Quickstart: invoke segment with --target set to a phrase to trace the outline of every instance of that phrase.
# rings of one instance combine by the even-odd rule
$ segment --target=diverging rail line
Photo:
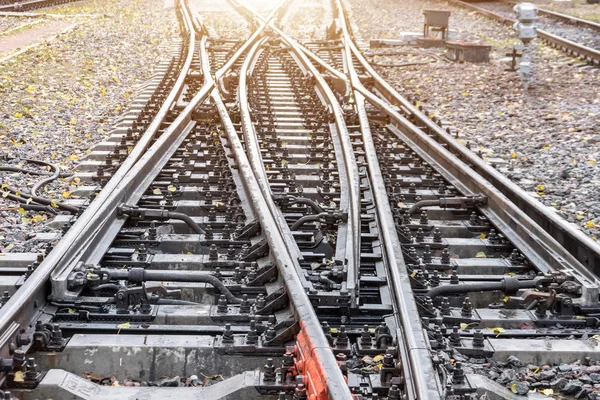
[[[54,249],[25,279],[21,289],[0,309],[1,385],[20,398],[163,398],[332,399],[471,399],[492,395],[503,399],[531,389],[571,391],[543,379],[548,373],[562,378],[562,369],[553,366],[583,360],[579,368],[592,371],[598,350],[589,343],[599,328],[598,249],[451,138],[379,77],[356,48],[341,1],[333,1],[335,22],[326,39],[300,43],[276,26],[291,2],[282,0],[267,17],[236,2],[230,4],[256,28],[247,40],[216,39],[182,0],[177,4],[183,35],[181,59],[169,76],[173,86],[151,101],[162,105],[144,113],[124,135],[108,163],[82,177],[99,179],[104,187]]]

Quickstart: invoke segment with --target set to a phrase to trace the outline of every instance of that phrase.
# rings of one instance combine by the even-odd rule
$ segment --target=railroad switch
[[[128,314],[132,312],[132,307],[138,308],[139,312],[143,314],[149,314],[152,310],[149,297],[152,293],[159,293],[166,297],[178,297],[182,294],[180,290],[167,290],[162,284],[154,283],[142,283],[141,286],[120,289],[115,295],[116,310],[118,314]]]

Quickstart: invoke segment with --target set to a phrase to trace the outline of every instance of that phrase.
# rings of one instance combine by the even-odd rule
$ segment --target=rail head
[[[291,50],[293,54],[311,77],[326,103],[333,117],[334,123],[330,125],[332,133],[336,134],[341,144],[341,154],[346,174],[345,188],[348,198],[348,236],[346,257],[348,268],[348,288],[352,301],[357,304],[356,294],[358,290],[359,283],[360,235],[360,208],[359,175],[351,140],[348,133],[343,112],[334,93],[320,73],[303,50],[299,43],[273,24],[271,24],[271,28]],[[247,6],[243,5],[248,11],[252,13],[259,19],[264,20],[261,16]]]
[[[316,395],[320,399],[324,398],[344,400],[351,399],[352,395],[346,383],[317,317],[295,267],[298,261],[289,245],[284,238],[280,229],[268,229],[263,229],[279,271],[288,291],[288,295],[291,300],[293,309],[300,326],[300,332],[298,336],[298,351],[302,353],[305,358],[305,373],[307,377],[310,392]],[[275,206],[272,196],[261,188],[257,171],[252,166],[219,94],[216,88],[212,95],[226,130],[228,140],[238,165],[238,169],[248,189],[249,196],[262,227],[275,227],[280,226],[272,212]],[[254,45],[248,54],[247,63],[251,59],[258,46]]]

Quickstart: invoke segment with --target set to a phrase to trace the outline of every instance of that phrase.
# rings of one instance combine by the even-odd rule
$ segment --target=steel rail
[[[125,188],[117,186],[114,190],[106,191],[108,197],[103,199],[102,210],[98,215],[104,215],[104,219],[101,225],[96,221],[89,231],[84,234],[88,244],[82,247],[74,259],[67,262],[62,262],[62,268],[55,268],[53,274],[53,296],[57,293],[68,298],[69,292],[65,286],[68,275],[76,260],[86,259],[88,263],[97,264],[110,246],[114,238],[125,222],[125,219],[113,218],[115,209],[108,206],[110,199],[114,200],[113,194],[121,195],[123,204],[135,204],[132,198],[126,196],[131,194]],[[156,136],[164,120],[183,90],[186,77],[190,70],[196,44],[196,37],[191,16],[186,5],[183,9],[183,15],[186,28],[190,34],[189,51],[181,74],[178,78],[173,89],[161,107],[156,117],[152,122],[132,152],[133,158],[127,158],[122,165],[127,168],[124,172],[128,173],[134,169],[135,165],[142,157]],[[180,117],[191,113],[188,106],[169,127],[164,134],[170,134],[179,128],[180,132],[184,127],[184,122],[189,122],[189,117],[185,121]],[[205,85],[212,84],[212,80],[205,80]],[[182,0],[181,4],[187,4],[187,0]],[[88,245],[92,242],[96,243],[92,246]],[[116,185],[122,185],[120,180]],[[107,185],[101,193],[105,192]],[[121,172],[121,167],[117,173]]]
[[[238,91],[238,97],[240,105],[240,109],[242,129],[250,163],[252,167],[262,193],[267,198],[272,198],[273,194],[270,187],[260,152],[260,145],[258,141],[250,113],[248,94],[247,79],[253,69],[252,65],[258,55],[260,46],[266,41],[265,37],[255,44],[248,54],[244,62],[240,71],[240,77]],[[292,254],[295,259],[302,259],[302,254],[295,241],[291,230],[287,224],[283,215],[278,207],[272,200],[268,202],[271,213],[277,222],[276,227],[284,238]],[[303,283],[307,283],[303,275],[299,263],[293,263]]]
[[[586,268],[579,268],[580,279],[589,281],[592,285],[596,285],[597,280],[596,276],[600,274],[600,246],[582,231],[556,214],[551,210],[529,195],[525,191],[464,146],[460,145],[449,133],[436,124],[421,111],[400,94],[380,76],[362,55],[353,41],[349,42],[355,56],[365,70],[373,79],[373,84],[380,96],[386,99],[393,107],[389,110],[407,120],[416,129],[415,124],[424,127],[427,133],[433,134],[439,142],[443,144],[461,161],[467,165],[494,188],[490,192],[503,196],[519,209],[517,220],[511,221],[510,225],[515,226],[519,223],[524,227],[537,233],[535,237],[548,239],[541,242],[532,242],[531,245],[536,247],[548,256],[550,264],[557,268],[564,264],[568,270],[570,265],[581,265]]]
[[[334,118],[335,123],[330,125],[330,129],[336,133],[340,142],[346,175],[348,196],[348,231],[345,244],[348,269],[347,290],[355,307],[358,303],[356,297],[358,293],[359,285],[360,243],[361,238],[359,176],[351,140],[348,134],[342,110],[333,92],[314,65],[309,59],[296,41],[271,23],[271,29],[280,36],[285,43],[291,48],[293,52],[315,80],[316,86],[329,104],[330,111]],[[243,4],[245,9],[262,19],[260,15]]]
[[[397,339],[403,363],[406,391],[409,399],[425,399],[432,400],[444,398],[441,391],[445,390],[439,379],[432,361],[426,331],[421,327],[420,314],[412,290],[409,273],[405,263],[397,231],[393,221],[390,217],[392,212],[381,171],[365,106],[365,98],[358,90],[354,89],[355,104],[360,123],[368,171],[378,218],[377,222],[385,245],[383,249],[387,262],[389,278],[396,303],[396,308],[395,316],[398,322]],[[340,0],[334,0],[334,8],[338,14],[338,20],[343,32],[344,53],[352,88],[364,88],[354,67],[353,54],[350,44],[352,41],[346,24],[346,20]]]
[[[79,0],[32,0],[28,1],[22,1],[20,2],[14,1],[10,4],[6,5],[0,5],[0,11],[26,11],[54,6],[71,3]]]
[[[274,8],[270,14],[266,18],[262,19],[262,26],[254,32],[250,39],[239,48],[234,54],[214,75],[215,79],[222,91],[225,91],[222,82],[226,72],[230,70],[235,62],[243,53],[247,52],[254,42],[263,31],[267,25],[266,22],[271,21],[275,16],[279,9],[283,9],[286,4],[292,0],[281,0]],[[242,9],[241,5],[234,0],[228,0],[231,5],[237,9]]]
[[[215,85],[218,78],[224,76],[234,65],[237,60],[241,57],[244,52],[259,36],[265,28],[267,26],[263,25],[257,29],[243,45],[239,48],[219,71],[214,80]],[[93,253],[89,255],[89,262],[93,264],[99,262],[103,255],[107,250],[112,240],[107,239],[100,241],[101,245],[95,246],[91,249]],[[109,238],[114,236],[121,228],[125,221],[116,219],[118,220],[113,220],[112,225],[106,232]],[[205,85],[213,81],[210,75],[204,75]],[[272,14],[268,17],[271,18],[275,15],[276,8]],[[280,2],[278,6],[279,8],[286,0]],[[191,24],[194,25],[191,16],[190,17]]]
[[[277,220],[273,198],[268,192],[263,190],[259,181],[260,174],[253,168],[219,93],[218,88],[212,91],[212,98],[217,108],[226,131],[228,140],[237,163],[238,169],[268,242],[280,275],[285,283],[297,319],[311,359],[315,364],[313,369],[306,365],[303,372],[307,377],[309,393],[314,394],[316,399],[328,398],[332,400],[352,399],[351,394],[326,337],[321,327],[317,316],[305,291],[298,272],[298,260],[293,250],[282,234],[281,230],[277,228],[280,224]],[[251,60],[261,42],[259,41],[250,51],[247,55],[247,60]],[[319,382],[326,382],[327,393],[318,392]],[[245,139],[247,147],[249,141]]]
[[[561,50],[571,55],[584,58],[594,65],[600,65],[600,51],[591,48],[550,33],[541,29],[537,29],[537,34],[539,38],[548,44]],[[449,0],[450,3],[472,10],[476,11],[481,14],[503,23],[507,25],[511,26],[517,21],[494,12],[481,8],[469,3],[459,0]]]
[[[150,126],[138,142],[128,157],[97,196],[60,241],[29,277],[21,287],[0,310],[0,332],[4,332],[0,339],[0,354],[4,354],[7,340],[11,340],[21,325],[26,328],[34,312],[39,312],[38,308],[45,297],[40,290],[46,283],[52,272],[59,268],[69,265],[81,255],[81,250],[89,246],[90,239],[96,235],[112,213],[108,200],[115,191],[124,189],[121,184],[136,163],[144,154],[166,116],[171,105],[177,98],[183,89],[184,80],[189,70],[192,61],[194,48],[194,34],[185,1],[181,0],[178,5],[182,10],[186,32],[190,37],[190,44],[188,53],[179,78]]]

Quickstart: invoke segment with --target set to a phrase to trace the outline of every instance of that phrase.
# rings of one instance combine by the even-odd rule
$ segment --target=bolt
[[[399,400],[401,399],[401,395],[400,390],[397,385],[392,385],[388,392],[388,400]]]
[[[255,304],[257,310],[263,309],[266,304],[266,300],[265,297],[262,293],[258,295]]]
[[[218,250],[216,244],[212,243],[209,249],[209,260],[214,261],[218,259]]]
[[[276,375],[275,370],[275,366],[272,358],[268,358],[266,363],[264,367],[264,372],[263,377],[264,375],[264,381],[275,381],[275,377]]]
[[[243,294],[242,298],[242,302],[240,305],[240,313],[244,314],[250,312],[250,304],[248,300],[248,296],[247,294]]]
[[[471,317],[472,315],[473,307],[469,297],[468,296],[464,299],[461,311],[461,315],[465,317]]]
[[[454,372],[453,370],[452,382],[455,384],[461,384],[464,382],[465,378],[464,370],[463,370],[461,362],[456,362]]]
[[[431,252],[430,247],[429,245],[426,245],[423,254],[423,262],[427,264],[430,264],[432,261],[432,257],[433,253]]]
[[[298,383],[296,386],[293,397],[293,400],[305,400],[309,397],[307,397],[307,392],[305,387],[303,383]]]
[[[441,303],[440,308],[442,316],[443,315],[450,315],[451,311],[450,304],[448,297],[443,297]]]
[[[456,326],[454,326],[452,331],[450,335],[450,344],[453,346],[460,347],[461,345],[461,337],[459,332],[459,328]]]
[[[258,342],[258,335],[256,329],[256,321],[251,319],[250,324],[250,329],[246,336],[246,344],[257,344]]]
[[[457,274],[456,271],[452,271],[452,273],[450,279],[450,284],[457,284],[459,283],[459,279]]]
[[[433,242],[436,243],[440,243],[442,242],[442,238],[441,231],[438,229],[440,228],[435,228],[433,234]]]
[[[416,235],[416,241],[418,242],[422,242],[426,239],[425,238],[424,232],[422,228],[418,228]]]
[[[335,342],[335,346],[338,347],[346,347],[348,344],[348,338],[345,325],[341,325],[336,339]]]
[[[484,347],[484,338],[483,334],[481,330],[476,330],[474,333],[473,339],[472,342],[473,347]]]
[[[38,376],[38,367],[36,363],[34,358],[28,358],[26,377],[27,380],[36,380]]]
[[[443,249],[442,251],[440,263],[444,265],[450,264],[450,254],[448,249]]]
[[[361,345],[365,346],[366,347],[370,347],[372,344],[372,340],[371,335],[369,331],[369,326],[365,324],[363,327],[363,331],[361,333],[361,337],[360,341]]]
[[[218,300],[217,312],[220,313],[227,313],[228,311],[228,305],[227,300],[225,295],[220,295],[219,299]]]
[[[234,339],[233,334],[231,330],[231,324],[226,324],[225,327],[225,329],[223,333],[223,338],[222,340],[224,344],[229,344],[233,343]]]
[[[288,351],[287,350],[283,357],[282,363],[282,367],[285,371],[286,370],[294,366],[294,358],[292,353]]]
[[[429,219],[428,221],[428,216],[427,211],[422,211],[420,217],[419,224],[424,225],[428,225]]]

